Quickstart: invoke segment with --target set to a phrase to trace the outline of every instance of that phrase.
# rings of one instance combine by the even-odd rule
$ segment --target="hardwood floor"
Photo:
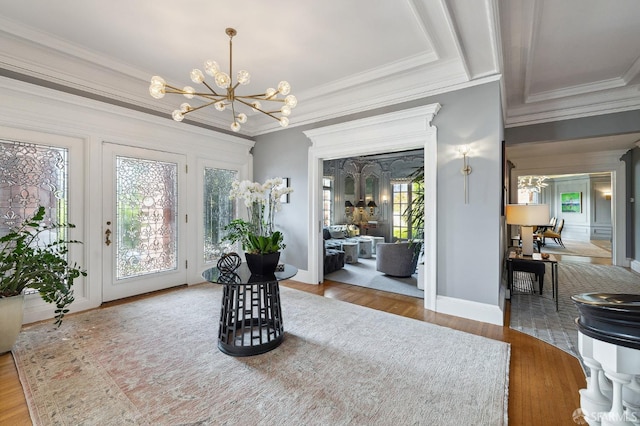
[[[511,356],[509,378],[509,423],[513,425],[575,425],[572,419],[572,412],[579,407],[579,389],[586,387],[585,376],[577,359],[563,351],[532,337],[508,328],[454,317],[425,310],[421,299],[329,281],[317,286],[285,280],[281,285],[326,297],[344,301],[431,323],[510,343],[511,347]],[[26,403],[12,356],[9,352],[0,356],[0,425],[31,425]],[[113,303],[123,303],[152,295],[141,296]],[[505,323],[509,324],[508,307]],[[178,288],[166,291],[179,291]]]

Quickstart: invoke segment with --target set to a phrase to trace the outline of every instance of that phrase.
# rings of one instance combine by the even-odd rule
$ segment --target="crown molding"
[[[497,74],[469,81],[465,80],[463,72],[459,71],[457,76],[452,74],[448,76],[450,80],[442,80],[437,84],[425,84],[423,77],[420,81],[421,86],[400,88],[396,85],[394,91],[392,87],[386,95],[381,94],[381,89],[386,84],[382,82],[362,88],[358,91],[353,88],[336,97],[332,97],[330,102],[323,101],[325,105],[316,105],[312,99],[305,106],[309,111],[300,109],[296,118],[292,120],[288,128],[293,128],[314,123],[337,118],[378,108],[386,107],[425,98],[501,80],[502,76]],[[258,134],[264,134],[279,130],[279,126],[266,124],[258,127]],[[367,102],[354,103],[353,99],[367,99]],[[393,80],[386,83],[392,86],[398,81]],[[425,71],[417,72],[418,76],[423,75]],[[371,102],[372,98],[376,102]],[[377,97],[373,96],[377,93]]]
[[[634,85],[601,92],[531,104],[508,107],[504,127],[515,127],[569,119],[581,118],[640,109],[640,98],[637,94],[640,90],[640,85]]]
[[[555,157],[551,157],[543,155],[536,157],[529,156],[525,157],[510,157],[509,160],[514,163],[515,167],[512,171],[512,176],[522,176],[534,174],[542,174],[546,175],[561,174],[592,172],[608,172],[614,169],[620,162],[620,158],[627,150],[613,150],[611,151],[593,152],[570,154],[566,154]]]
[[[69,134],[69,129],[81,137],[86,137],[87,133],[97,133],[104,135],[105,119],[113,122],[110,138],[123,138],[148,139],[150,135],[147,130],[141,130],[135,125],[127,125],[123,123],[146,123],[159,130],[154,137],[166,141],[168,145],[175,144],[175,136],[188,139],[190,144],[200,146],[204,149],[214,148],[223,152],[244,153],[254,146],[255,142],[251,140],[175,121],[117,106],[27,83],[0,76],[0,97],[8,102],[0,103],[0,124],[2,125],[32,129],[42,125],[47,129],[60,129],[65,134]],[[44,115],[42,111],[50,111]]]
[[[435,18],[425,12],[430,7],[426,0],[410,0],[410,4],[426,41],[431,48],[419,54],[390,63],[297,94],[300,103],[292,115],[290,127],[299,126],[414,100],[487,82],[499,78],[496,70],[479,69],[474,78],[468,77],[474,74],[461,41],[459,32],[454,26],[456,17],[451,15],[448,0],[438,0],[437,14],[447,18],[447,22],[431,22]],[[4,39],[0,52],[0,74],[30,83],[103,102],[170,118],[179,101],[172,102],[169,96],[159,100],[151,97],[148,92],[148,80],[152,74],[126,65],[114,59],[83,48],[77,45],[0,17],[0,38]],[[229,116],[206,108],[194,112],[183,122],[216,129],[229,134]],[[277,121],[257,113],[248,113],[249,119],[238,135],[252,137],[282,129]],[[495,0],[484,0],[483,8],[490,17],[495,15]],[[446,25],[449,32],[441,33]]]
[[[609,90],[623,87],[628,83],[622,78],[613,78],[611,79],[568,87],[566,87],[561,89],[538,92],[534,94],[529,94],[525,97],[524,104],[540,102],[591,93],[599,91]]]

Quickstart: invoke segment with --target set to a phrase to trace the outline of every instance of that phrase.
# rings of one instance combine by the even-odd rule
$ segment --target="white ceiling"
[[[233,40],[233,70],[245,69],[252,73],[251,85],[237,89],[243,94],[258,93],[287,79],[300,103],[289,119],[295,126],[416,99],[502,78],[505,127],[516,126],[640,108],[640,24],[640,2],[636,0],[413,0],[324,0],[320,2],[293,0],[247,0],[240,2],[205,0],[174,1],[84,0],[0,0],[0,68],[4,74],[53,83],[95,96],[160,112],[167,117],[183,100],[173,94],[157,101],[148,95],[149,78],[158,74],[174,86],[193,85],[188,77],[192,68],[201,68],[206,59],[218,60],[224,70],[228,68],[228,40],[224,28],[233,27],[239,32]],[[250,116],[240,133],[249,137],[281,129],[270,117],[245,111]],[[228,130],[232,113],[205,108],[191,117],[202,124]]]

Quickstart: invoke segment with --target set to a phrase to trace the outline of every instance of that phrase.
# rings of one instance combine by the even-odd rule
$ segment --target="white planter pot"
[[[10,351],[14,345],[17,338],[21,330],[23,319],[23,312],[24,296],[22,295],[5,298],[0,298],[0,354]]]

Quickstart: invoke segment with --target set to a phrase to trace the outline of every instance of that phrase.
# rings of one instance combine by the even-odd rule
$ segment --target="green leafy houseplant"
[[[270,254],[278,252],[286,247],[284,243],[284,237],[282,233],[274,230],[274,221],[275,213],[280,210],[281,206],[280,200],[283,195],[291,193],[293,189],[283,186],[283,178],[274,178],[266,180],[264,184],[247,181],[233,181],[230,195],[231,199],[242,198],[247,209],[248,220],[238,219],[233,220],[224,228],[227,233],[223,240],[229,241],[233,244],[240,243],[245,252],[251,254]]]
[[[251,254],[268,254],[277,252],[287,247],[283,242],[283,234],[279,231],[275,231],[271,234],[265,236],[257,235],[251,232],[251,224],[241,219],[235,219],[224,228],[228,233],[224,239],[229,241],[233,244],[237,242],[241,244],[244,251]]]
[[[403,214],[411,224],[413,239],[423,240],[424,236],[424,211],[425,207],[424,190],[424,166],[417,168],[409,177],[409,179],[413,185],[413,190],[411,202],[404,211]]]
[[[0,238],[0,298],[22,295],[25,289],[32,289],[38,292],[44,301],[56,304],[55,315],[55,325],[60,327],[64,315],[69,311],[67,307],[74,301],[73,289],[74,279],[87,275],[86,271],[75,263],[71,264],[67,261],[68,245],[82,242],[59,237],[57,231],[76,227],[72,224],[66,223],[44,224],[45,208],[40,206],[33,217],[24,221],[17,229],[13,229],[7,234]],[[47,234],[56,235],[53,242],[46,243],[42,241]]]
[[[409,246],[410,249],[414,250],[415,255],[419,258],[424,254],[424,213],[425,209],[424,186],[424,166],[420,166],[416,170],[408,176],[413,186],[412,200],[403,213],[403,214],[411,224],[412,234],[413,237]]]

